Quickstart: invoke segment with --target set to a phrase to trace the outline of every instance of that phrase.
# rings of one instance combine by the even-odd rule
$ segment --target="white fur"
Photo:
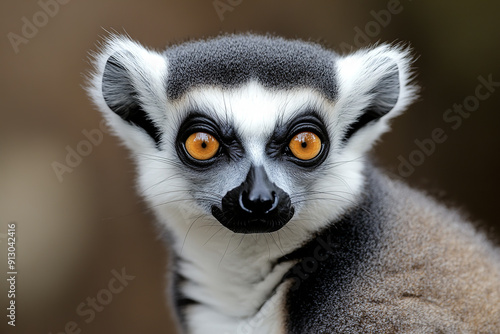
[[[173,238],[172,248],[179,258],[178,271],[189,280],[180,288],[186,296],[201,303],[187,310],[188,329],[193,333],[249,333],[244,327],[250,323],[254,333],[280,333],[283,329],[283,299],[286,292],[286,284],[281,285],[273,296],[273,291],[293,263],[285,263],[272,267],[275,260],[299,246],[314,233],[336,219],[357,201],[363,181],[363,156],[377,138],[388,129],[387,121],[398,114],[408,105],[415,92],[410,83],[408,51],[383,45],[371,50],[364,50],[337,60],[339,91],[338,101],[332,102],[313,89],[301,88],[285,91],[270,90],[253,81],[234,89],[223,89],[216,87],[199,87],[189,90],[180,100],[170,101],[166,98],[165,79],[168,73],[168,60],[158,53],[145,48],[123,37],[112,37],[95,60],[95,70],[88,90],[95,103],[104,114],[110,125],[134,154],[138,167],[140,191],[154,210],[160,223],[168,229]],[[194,105],[234,125],[247,153],[244,164],[263,165],[272,181],[289,194],[295,204],[296,213],[290,222],[281,230],[271,233],[252,235],[236,234],[222,227],[193,193],[188,179],[182,177],[186,169],[166,159],[178,161],[174,145],[178,127],[184,116]],[[283,118],[285,123],[309,106],[327,120],[332,149],[323,165],[329,165],[328,171],[312,182],[313,194],[295,195],[298,190],[291,187],[293,174],[282,170],[279,164],[265,155],[264,147],[278,119]],[[108,108],[102,95],[101,79],[105,64],[109,56],[116,53],[129,70],[143,106],[157,126],[163,131],[164,136],[159,150],[144,131],[125,122]],[[370,101],[369,91],[375,87],[391,60],[396,62],[400,72],[400,89],[398,102],[392,111],[377,122],[357,132],[344,148],[339,141],[348,126]],[[245,173],[228,170],[211,190],[222,198],[226,192],[239,185],[245,179]]]
[[[105,42],[99,53],[92,54],[94,69],[88,80],[87,91],[96,106],[102,111],[112,130],[129,148],[134,153],[154,152],[152,140],[141,128],[133,127],[109,109],[104,99],[102,91],[102,77],[107,60],[113,55],[126,66],[130,73],[133,85],[139,93],[139,98],[153,121],[161,127],[165,123],[166,111],[166,93],[164,85],[167,74],[167,61],[160,53],[147,49],[141,45],[123,36],[110,36]],[[152,90],[147,88],[152,86]]]
[[[366,153],[383,133],[389,130],[389,120],[401,114],[416,97],[418,89],[412,82],[411,61],[410,50],[399,47],[394,47],[384,44],[375,48],[360,50],[337,61],[339,89],[339,98],[335,107],[342,115],[341,125],[349,122],[360,113],[373,97],[368,94],[373,88],[377,88],[378,83],[392,64],[396,62],[399,72],[400,88],[397,103],[388,114],[384,116],[378,121],[358,131],[348,143],[348,149],[361,155]]]

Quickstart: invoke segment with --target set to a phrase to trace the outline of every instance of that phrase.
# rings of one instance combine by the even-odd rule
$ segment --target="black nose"
[[[272,211],[276,209],[279,199],[275,191],[271,191],[268,189],[253,189],[249,191],[241,191],[239,198],[239,204],[242,209],[252,214],[257,215],[263,215],[272,213]]]
[[[252,166],[247,176],[245,185],[240,190],[239,199],[238,197],[240,208],[244,211],[256,216],[261,216],[270,214],[273,209],[276,209],[279,198],[276,191],[276,187],[269,179],[263,166]]]
[[[294,212],[289,195],[270,180],[263,166],[252,166],[249,171],[245,180],[241,185],[229,191],[222,199],[222,209],[216,206],[212,206],[212,213],[217,220],[223,225],[234,232],[241,233],[261,233],[277,231],[281,228],[292,218]]]

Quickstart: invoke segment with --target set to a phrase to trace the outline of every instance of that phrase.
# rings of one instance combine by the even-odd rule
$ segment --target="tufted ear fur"
[[[337,74],[339,91],[338,98],[335,108],[339,116],[339,123],[343,131],[339,140],[359,153],[365,153],[382,134],[388,130],[388,121],[402,112],[415,98],[418,88],[411,83],[412,77],[410,67],[412,60],[408,49],[386,45],[381,45],[370,49],[361,50],[341,58],[337,62]]]
[[[124,140],[125,144],[134,150],[140,150],[158,148],[161,141],[161,128],[166,114],[167,100],[165,87],[166,83],[167,64],[164,56],[154,51],[149,50],[125,37],[121,36],[112,36],[105,43],[100,52],[94,55],[94,64],[95,72],[91,74],[87,90],[94,102],[105,116],[114,132]]]

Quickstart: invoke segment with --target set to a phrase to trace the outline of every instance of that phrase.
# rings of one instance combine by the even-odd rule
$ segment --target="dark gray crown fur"
[[[336,90],[334,61],[336,54],[316,44],[292,41],[277,37],[250,35],[227,35],[212,39],[190,42],[169,48],[165,53],[169,61],[169,71],[167,83],[167,94],[170,99],[180,98],[186,90],[194,86],[206,85],[227,87],[240,85],[253,79],[269,88],[289,89],[304,86],[316,88],[331,100],[335,100]]]

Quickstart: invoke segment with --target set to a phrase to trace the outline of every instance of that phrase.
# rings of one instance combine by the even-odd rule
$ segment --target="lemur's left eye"
[[[320,153],[322,144],[320,139],[315,133],[311,132],[302,132],[295,135],[291,140],[289,144],[289,147],[293,155],[297,158],[301,160],[310,160],[316,157]]]
[[[188,137],[185,143],[186,149],[190,156],[197,160],[207,160],[215,156],[218,151],[219,147],[219,143],[215,137],[207,133],[203,132],[195,132]]]

